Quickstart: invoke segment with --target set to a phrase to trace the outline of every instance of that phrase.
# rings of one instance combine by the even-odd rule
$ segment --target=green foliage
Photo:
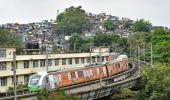
[[[111,20],[107,19],[109,20],[107,20],[104,22],[104,26],[107,30],[112,31],[113,31],[117,28],[116,27],[115,23]]]
[[[137,47],[139,44],[140,48],[140,52],[141,60],[150,61],[150,46],[149,41],[150,43],[151,34],[148,32],[137,32],[134,34],[129,36],[128,38],[129,46],[131,43],[131,52],[134,53],[130,56],[134,58],[135,58],[137,53]]]
[[[110,34],[112,35],[108,34],[110,35],[104,34],[100,33],[102,34],[96,34],[98,35],[94,36],[94,41],[93,41],[96,47],[97,46],[105,46],[112,45],[112,43],[117,42],[119,42],[117,41],[121,38],[119,36],[115,34]]]
[[[73,33],[81,33],[86,30],[90,30],[91,26],[91,22],[90,21],[85,13],[85,11],[80,7],[82,6],[75,7],[71,6],[71,7],[67,9],[62,13],[60,13],[57,17],[57,32],[61,34],[62,33],[69,35]]]
[[[72,34],[71,38],[69,39],[70,49],[71,51],[82,52],[89,52],[90,49],[90,44],[91,46],[91,47],[98,46],[110,46],[113,44],[111,43],[119,42],[119,46],[121,46],[124,44],[122,43],[127,43],[124,38],[120,38],[118,35],[114,34],[109,35],[105,34],[97,34],[96,36],[92,37],[83,37],[78,34]]]
[[[158,27],[160,28],[156,28],[152,33],[151,41],[153,44],[154,54],[154,58],[155,60],[160,62],[162,63],[169,64],[170,62],[170,32],[165,31],[162,27]]]
[[[150,33],[146,32],[136,32],[136,33],[129,36],[128,39],[132,44],[133,45],[134,44],[138,44],[142,45],[147,44],[148,40],[149,38],[150,40]]]
[[[17,51],[22,51],[23,47],[24,47],[21,39],[17,33],[12,33],[8,31],[4,30],[0,30],[0,47],[16,47]]]
[[[125,88],[123,89],[122,89],[116,93],[115,92],[112,96],[112,100],[134,100],[135,98],[136,92],[130,90],[130,89]]]
[[[16,87],[17,90],[22,90],[20,89],[28,88],[28,84],[18,84]],[[14,91],[14,87],[9,87],[8,90],[8,92]]]
[[[56,46],[53,46],[52,53],[61,53],[62,50],[60,50],[62,49]]]
[[[151,68],[147,68],[143,71],[142,78],[142,79],[145,84],[144,88],[138,93],[137,98],[139,100],[169,100],[170,96],[170,72],[169,74],[170,70],[170,67],[166,67],[159,64]]]
[[[63,90],[59,90],[51,92],[48,92],[48,91],[44,89],[44,90],[39,91],[37,96],[37,100],[80,100],[75,96],[69,95],[64,92]]]
[[[75,34],[72,34],[71,38],[69,40],[70,47],[71,51],[80,51],[83,45],[85,45],[85,42],[82,37],[78,34],[74,33]],[[87,49],[86,47],[85,49]]]
[[[150,22],[148,21],[143,20],[145,19],[142,19],[135,21],[133,25],[132,26],[132,30],[135,32],[150,32],[152,26]]]

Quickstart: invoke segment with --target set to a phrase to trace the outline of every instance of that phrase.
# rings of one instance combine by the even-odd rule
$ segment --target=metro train
[[[67,87],[68,86],[80,84],[91,81],[98,80],[101,78],[106,78],[114,75],[125,71],[129,69],[128,62],[128,57],[125,55],[119,55],[117,59],[113,60],[113,61],[106,64],[100,65],[91,66],[80,68],[65,69],[61,71],[52,72],[46,73],[48,72],[39,72],[31,76],[29,80],[28,86],[30,91],[33,92],[40,91],[38,90],[44,89],[51,90],[63,87]]]

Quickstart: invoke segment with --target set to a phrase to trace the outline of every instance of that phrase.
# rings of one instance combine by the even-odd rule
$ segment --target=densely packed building
[[[69,48],[67,46],[66,38],[64,38],[68,36],[62,36],[62,34],[59,36],[56,32],[55,30],[57,26],[54,20],[43,20],[42,22],[38,22],[25,24],[11,23],[10,23],[3,25],[0,26],[1,28],[9,30],[9,31],[18,33],[21,37],[26,46],[27,49],[35,49],[34,46],[35,44],[36,48],[44,49],[48,44],[48,46],[49,52],[50,50],[51,52],[54,44],[64,50],[65,48]],[[85,36],[93,36],[97,33],[102,33],[106,34],[115,33],[121,36],[127,36],[133,33],[132,32],[129,28],[130,26],[127,25],[129,25],[133,23],[133,20],[131,20],[127,18],[120,18],[116,16],[108,15],[106,13],[94,14],[90,13],[86,13],[89,19],[92,24],[92,27],[90,31],[84,31],[82,34]],[[115,31],[108,31],[103,25],[103,23],[108,19],[112,21],[113,21],[116,26],[116,27]],[[128,26],[128,28],[126,27]]]
[[[43,47],[46,42],[47,42],[51,43],[53,39],[52,40],[52,36],[55,31],[55,22],[53,20],[47,21],[49,20],[43,20],[42,22],[30,23],[26,24],[10,23],[3,25],[1,25],[1,28],[6,29],[12,32],[18,33],[21,37],[23,41],[24,42],[30,44],[38,43],[41,49],[41,47]],[[31,48],[27,47],[29,48],[27,49],[33,49]]]

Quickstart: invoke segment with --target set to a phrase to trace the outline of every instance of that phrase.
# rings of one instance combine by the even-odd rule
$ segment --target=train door
[[[107,66],[108,76],[110,76],[112,75],[112,71],[111,66],[112,65],[108,64],[107,64],[106,68]]]
[[[89,69],[87,69],[86,72],[87,81],[91,80],[91,70]]]
[[[76,84],[76,77],[75,72],[71,72],[70,75],[71,73],[72,84]]]
[[[54,77],[51,73],[51,75],[49,75],[49,85],[50,89],[55,89],[55,82]]]
[[[49,80],[48,76],[44,76],[46,77],[43,77],[42,84],[42,88],[44,88],[48,90],[49,88]]]

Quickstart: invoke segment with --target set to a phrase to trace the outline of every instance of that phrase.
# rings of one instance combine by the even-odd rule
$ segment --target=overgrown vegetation
[[[70,95],[66,94],[63,90],[59,89],[57,91],[49,92],[48,91],[44,89],[44,90],[39,91],[38,93],[37,100],[79,100],[78,97],[74,96],[75,95]]]
[[[89,19],[88,20],[86,13],[85,15],[85,11],[80,7],[82,6],[74,7],[72,6],[68,8],[63,12],[61,13],[57,16],[57,24],[58,22],[57,27],[57,33],[61,34],[70,35],[73,33],[77,33],[79,34],[86,30],[90,30],[91,26],[91,23]]]
[[[6,30],[0,29],[0,47],[15,47],[17,49],[17,53],[21,53],[24,47],[24,45],[20,37],[17,33],[13,33]]]

